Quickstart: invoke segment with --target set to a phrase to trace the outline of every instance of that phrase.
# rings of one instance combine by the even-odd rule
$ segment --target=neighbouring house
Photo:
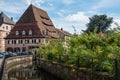
[[[4,38],[9,34],[11,30],[14,26],[15,22],[14,24],[13,19],[12,17],[11,19],[2,12],[0,14],[0,52],[5,52],[5,39]]]
[[[17,52],[30,52],[28,51],[34,48],[39,48],[39,46],[46,43],[47,41],[47,39],[56,38],[56,39],[60,38],[60,33],[62,32],[55,28],[55,27],[47,13],[47,12],[39,8],[38,8],[31,4],[23,14],[15,25],[15,26],[11,31],[9,35],[5,38],[6,40],[6,51]]]
[[[60,39],[64,42],[67,40],[65,39],[68,39],[73,36],[72,34],[64,30],[63,29],[62,27],[61,29],[57,29],[57,33],[58,33]]]

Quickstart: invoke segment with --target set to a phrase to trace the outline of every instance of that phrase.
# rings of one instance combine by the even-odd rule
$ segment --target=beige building
[[[10,32],[13,27],[13,26],[15,23],[11,20],[12,18],[11,19],[6,16],[2,11],[0,14],[0,52],[5,52],[5,39],[4,39]]]
[[[57,38],[57,39],[61,37],[60,34],[64,34],[63,31],[64,30],[59,30],[55,28],[54,23],[53,25],[52,21],[48,15],[47,12],[39,8],[38,8],[31,4],[23,14],[16,24],[15,25],[15,26],[11,31],[9,35],[5,38],[6,40],[6,44],[5,48],[6,46],[6,51],[15,52],[29,52],[30,49],[31,51],[31,49],[40,47],[40,45],[45,44],[47,41],[48,40],[52,38]],[[65,34],[64,36],[66,36]]]

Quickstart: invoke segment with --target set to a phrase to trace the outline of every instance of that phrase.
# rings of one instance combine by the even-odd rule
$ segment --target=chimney
[[[63,31],[63,28],[61,28],[61,31]]]
[[[13,17],[11,17],[12,22],[13,21]]]
[[[0,13],[3,14],[3,12]]]

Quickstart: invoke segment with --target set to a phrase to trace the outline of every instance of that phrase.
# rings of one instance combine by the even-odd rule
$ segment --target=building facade
[[[9,34],[11,30],[14,26],[15,23],[13,21],[11,17],[11,19],[4,14],[2,11],[0,14],[0,52],[5,52],[5,39],[4,38]]]
[[[46,39],[51,38],[59,38],[59,36],[56,29],[53,24],[51,20],[46,11],[43,10],[38,8],[31,4],[23,14],[16,24],[15,25],[15,26],[11,31],[9,35],[5,38],[6,40],[6,51],[17,52],[29,52],[30,49],[37,48],[41,45],[46,43]]]
[[[55,28],[54,23],[53,25],[52,21],[48,15],[47,12],[39,8],[38,8],[31,4],[23,14],[16,24],[15,25],[13,29],[12,29],[10,33],[5,39],[6,39],[5,42],[6,47],[5,45],[5,47],[6,51],[15,52],[29,52],[31,49],[38,48],[43,44],[46,44],[48,40],[52,38],[59,39],[61,37],[60,34],[60,33],[63,34],[63,31],[61,31]]]

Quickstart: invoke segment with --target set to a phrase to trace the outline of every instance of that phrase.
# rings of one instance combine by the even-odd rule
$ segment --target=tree
[[[87,28],[86,32],[88,33],[89,32],[94,32],[94,30],[97,26],[97,33],[101,32],[105,33],[108,29],[109,28],[111,23],[113,22],[113,18],[109,17],[106,16],[108,15],[94,15],[93,17],[89,18],[90,22],[87,24]]]

